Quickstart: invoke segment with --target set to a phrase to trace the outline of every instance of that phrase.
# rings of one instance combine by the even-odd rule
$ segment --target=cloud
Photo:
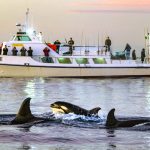
[[[76,2],[72,3],[73,9],[71,11],[75,13],[75,12],[80,13],[94,13],[109,12],[113,13],[111,12],[117,13],[115,12],[132,13],[148,13],[150,12],[149,7],[150,9],[150,0],[86,0],[88,1]]]
[[[108,9],[104,10],[87,10],[89,9],[85,10],[80,9],[82,10],[77,9],[79,10],[75,9],[77,10],[71,10],[68,12],[77,13],[143,13],[147,14],[150,13],[150,10],[115,10],[111,9],[110,11],[110,9],[106,10]]]

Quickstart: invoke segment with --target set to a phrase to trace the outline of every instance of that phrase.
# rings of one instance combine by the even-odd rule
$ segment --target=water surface
[[[102,108],[99,115],[104,120],[111,108],[116,108],[116,116],[135,117],[141,116],[146,117],[150,117],[150,78],[126,78],[114,79],[110,78],[90,79],[77,79],[69,78],[65,79],[51,78],[0,78],[0,114],[16,114],[23,100],[27,97],[31,97],[31,109],[34,114],[50,113],[50,104],[58,100],[70,102],[88,109],[99,106]],[[113,130],[98,127],[100,123],[93,123],[86,121],[78,121],[74,120],[70,121],[69,118],[63,123],[57,123],[40,124],[32,126],[29,128],[25,128],[21,126],[1,125],[0,130],[0,149],[22,149],[29,150],[27,149],[64,150],[90,150],[101,149],[116,150],[137,149],[141,150],[150,149],[150,129],[142,131],[138,130],[119,129]]]

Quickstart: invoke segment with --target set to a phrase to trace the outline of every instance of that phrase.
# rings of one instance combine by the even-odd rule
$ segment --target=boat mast
[[[82,30],[81,39],[81,44],[80,51],[80,55],[81,57],[81,53],[83,41],[84,36],[83,38],[83,34],[84,35]]]
[[[26,15],[26,17],[25,27],[26,33],[29,28],[29,8],[27,8]]]
[[[98,34],[98,48],[97,55],[101,54],[100,53],[99,44],[99,31]]]
[[[147,41],[148,45],[147,43],[148,56],[148,63],[150,63],[150,38],[149,40],[150,36],[148,31],[147,34],[148,40],[147,38],[148,42]]]
[[[147,54],[146,58],[147,56],[147,62],[150,63],[150,38],[149,40],[150,37],[149,32],[147,27],[145,35],[145,49]]]

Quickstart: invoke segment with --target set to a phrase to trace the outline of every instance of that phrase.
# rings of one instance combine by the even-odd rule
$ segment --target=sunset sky
[[[46,41],[52,42],[57,39],[63,42],[71,37],[75,40],[76,44],[88,45],[93,44],[97,45],[98,41],[98,34],[99,36],[99,40],[101,45],[103,45],[105,39],[108,35],[112,41],[112,48],[115,50],[123,50],[127,42],[131,44],[132,49],[139,51],[144,47],[144,30],[150,27],[150,0],[1,0],[0,18],[1,20],[0,37],[0,41],[5,41],[11,38],[10,37],[16,30],[15,24],[19,22],[20,23],[24,23],[25,19],[25,13],[27,8],[31,9],[30,10],[30,16],[31,26],[34,26],[35,30],[42,31]]]

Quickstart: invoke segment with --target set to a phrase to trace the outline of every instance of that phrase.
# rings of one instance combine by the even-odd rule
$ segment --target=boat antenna
[[[27,8],[26,15],[26,24],[25,22],[26,28],[26,32],[28,30],[29,26],[29,8]]]
[[[145,36],[144,34],[145,38],[145,49],[147,53],[147,57],[149,58],[149,53],[150,53],[149,50],[149,32],[147,27],[146,30],[144,32]],[[149,61],[149,60],[148,58],[148,63]]]
[[[66,37],[65,39],[66,45],[68,43]]]
[[[81,38],[81,42],[80,53],[81,56],[82,45],[83,41],[83,35],[84,35],[82,30]]]
[[[145,27],[144,30],[144,40],[145,44],[144,42],[145,46],[145,51],[147,48],[147,35]]]
[[[150,48],[149,44],[150,40],[149,42],[150,38],[149,40],[150,37],[148,29],[147,31],[147,45],[148,57],[147,55],[148,59],[148,64],[149,62],[150,52]]]
[[[98,54],[97,52],[98,56],[100,51],[99,48],[99,31],[98,34],[98,52],[97,50]]]

